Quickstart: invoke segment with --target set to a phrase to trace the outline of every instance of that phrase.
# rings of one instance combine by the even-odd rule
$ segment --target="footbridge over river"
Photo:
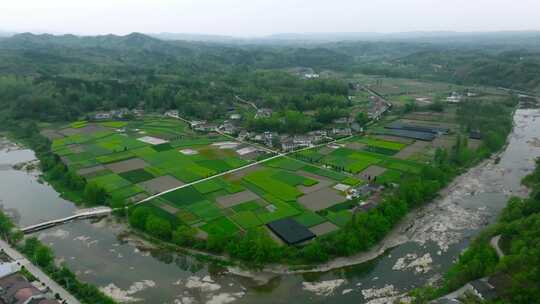
[[[76,211],[74,215],[73,215],[58,219],[46,221],[36,224],[25,227],[20,229],[24,234],[28,234],[34,232],[49,228],[69,222],[79,219],[84,219],[103,216],[108,215],[114,211],[114,210],[108,207],[96,207],[98,208],[82,209]]]

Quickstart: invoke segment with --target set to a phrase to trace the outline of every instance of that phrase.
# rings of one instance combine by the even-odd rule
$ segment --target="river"
[[[393,246],[377,258],[363,264],[336,268],[326,272],[275,275],[270,281],[262,282],[233,274],[226,269],[198,261],[191,257],[154,250],[127,232],[122,220],[109,217],[98,221],[85,220],[71,223],[35,234],[39,239],[51,246],[60,262],[65,262],[83,280],[94,284],[120,301],[138,303],[274,303],[385,303],[411,289],[439,279],[478,231],[494,220],[511,195],[527,195],[526,189],[520,185],[521,178],[533,169],[535,157],[540,156],[540,141],[535,130],[540,129],[540,110],[517,110],[514,117],[515,126],[506,149],[501,155],[500,162],[488,161],[474,168],[454,181],[440,198],[410,215],[385,242]],[[32,151],[23,149],[3,140],[0,144],[0,202],[5,211],[12,215],[20,227],[72,214],[76,207],[70,202],[64,200],[48,185],[39,182],[38,173],[12,169],[13,164],[30,161],[35,157]],[[361,260],[366,256],[358,255],[327,266],[345,265]]]

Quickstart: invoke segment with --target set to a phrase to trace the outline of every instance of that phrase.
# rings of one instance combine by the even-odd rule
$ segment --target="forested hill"
[[[457,46],[414,42],[346,42],[288,46],[278,45],[238,45],[206,42],[166,41],[138,33],[121,36],[110,35],[82,37],[71,35],[36,35],[27,33],[0,39],[0,111],[19,118],[23,117],[45,119],[74,119],[90,111],[120,107],[134,108],[141,105],[150,110],[178,109],[188,115],[213,120],[224,113],[237,94],[256,101],[262,100],[279,109],[300,111],[311,110],[310,101],[325,100],[334,105],[339,104],[347,95],[346,78],[356,73],[373,74],[383,76],[438,80],[472,85],[481,84],[536,91],[540,93],[540,54],[530,50],[506,51],[507,47],[486,50],[472,46],[464,49]],[[323,78],[315,80],[306,80],[290,72],[297,67],[312,68],[315,72],[328,71],[337,72],[337,79]]]

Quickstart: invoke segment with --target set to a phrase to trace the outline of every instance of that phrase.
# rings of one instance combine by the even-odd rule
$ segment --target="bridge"
[[[114,210],[108,207],[96,207],[98,208],[81,209],[75,212],[75,214],[73,215],[58,219],[46,221],[40,223],[25,227],[19,230],[25,234],[27,234],[49,228],[69,222],[79,219],[84,219],[98,217],[108,215],[114,211]]]

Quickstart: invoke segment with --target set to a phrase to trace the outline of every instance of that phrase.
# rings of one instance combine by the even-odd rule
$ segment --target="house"
[[[384,188],[384,186],[373,184],[364,184],[356,188],[356,190],[359,196],[369,196],[374,193],[377,192],[382,191]]]
[[[453,299],[444,298],[440,298],[436,300],[435,300],[429,303],[434,304],[461,304],[462,302],[457,299],[451,298]]]
[[[457,103],[461,102],[462,96],[462,95],[457,92],[452,92],[452,94],[448,97],[446,99],[447,102],[450,103]]]
[[[270,147],[273,147],[275,138],[278,138],[278,133],[274,132],[265,131],[262,136],[262,137],[264,144]]]
[[[349,136],[353,133],[352,132],[351,128],[345,127],[347,128],[342,128],[336,127],[331,129],[333,130],[331,131],[332,135],[338,137],[345,136]]]
[[[482,139],[482,135],[480,131],[481,130],[476,129],[475,130],[471,130],[469,134],[469,138],[473,139],[480,140]]]
[[[296,147],[296,146],[292,138],[288,137],[286,138],[281,139],[281,147],[282,151],[291,151],[295,149]]]
[[[232,120],[240,120],[242,116],[239,114],[237,113],[233,113],[235,114],[232,114],[228,117]]]
[[[346,124],[350,122],[351,122],[348,117],[340,117],[342,118],[334,119],[333,122],[335,124]]]
[[[59,304],[59,302],[52,299],[52,297],[44,293],[27,281],[25,277],[17,272],[0,279],[0,303],[19,304],[52,304],[54,303]]]
[[[130,113],[129,109],[125,108],[119,108],[121,109],[111,110],[110,113],[113,118],[117,118],[121,119],[122,118],[126,115]]]
[[[473,293],[476,296],[482,300],[486,300],[484,301],[491,300],[497,298],[497,294],[494,286],[489,283],[487,279],[483,278],[469,282],[467,285]]]
[[[310,136],[313,143],[321,142],[323,140],[327,137],[327,131],[323,130],[317,130],[306,133]]]
[[[312,137],[311,136],[307,136],[295,135],[293,138],[293,143],[299,147],[308,147],[312,145],[313,143]]]
[[[196,121],[191,121],[190,126],[193,130],[194,129],[198,126],[201,125],[208,123],[204,120],[199,120],[201,121],[194,120]]]
[[[358,208],[359,211],[362,211],[367,212],[372,209],[376,207],[376,205],[374,203],[370,202],[364,202],[366,203],[359,204],[357,208]]]
[[[272,113],[272,109],[266,108],[260,108],[262,109],[258,109],[255,115],[255,119],[266,118],[267,118],[271,117]]]
[[[168,110],[170,111],[166,111],[164,114],[165,117],[179,118],[179,111],[177,110]]]
[[[132,113],[135,117],[140,117],[144,116],[144,110],[142,109],[134,109],[133,108]]]
[[[239,132],[238,137],[237,135],[238,140],[242,141],[250,137],[250,133],[244,130],[243,130]]]
[[[95,120],[107,120],[112,118],[112,116],[110,112],[97,112],[94,116]]]
[[[304,226],[300,224],[292,218],[285,218],[268,223],[267,226],[271,231],[288,245],[293,245],[302,243],[316,237],[309,229]]]
[[[232,135],[238,132],[239,128],[237,127],[232,123],[228,121],[226,121],[221,126],[220,124],[219,129],[226,134]]]
[[[20,265],[15,262],[6,262],[1,264],[0,265],[0,278],[2,278],[20,271]]]
[[[204,124],[200,124],[194,127],[193,129],[197,131],[206,132],[210,132],[214,131],[218,128],[217,125],[213,124],[205,123]]]
[[[304,76],[304,78],[309,79],[316,79],[320,77],[320,75],[316,73],[305,73]]]

